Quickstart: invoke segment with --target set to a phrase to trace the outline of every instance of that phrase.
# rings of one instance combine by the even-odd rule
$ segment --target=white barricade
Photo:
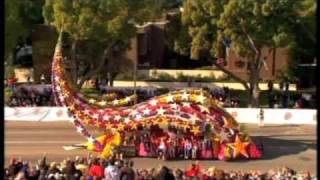
[[[6,121],[10,120],[15,121],[42,121],[46,122],[55,121],[62,121],[71,120],[72,117],[69,117],[67,108],[59,107],[19,107],[13,108],[5,107],[5,119]]]
[[[262,109],[263,113],[263,123],[266,124],[312,124],[316,125],[317,123],[317,110],[311,109],[274,109],[264,108],[266,109]],[[240,123],[250,123],[259,124],[260,122],[260,109],[256,108],[226,108],[227,111]]]
[[[62,107],[19,107],[13,108],[9,107],[5,107],[5,121],[41,121],[45,122],[58,121],[66,121],[71,120],[66,108]],[[317,125],[317,110],[311,109],[263,109],[263,123],[266,124],[312,124]],[[225,108],[239,123],[243,123],[260,124],[260,109],[256,108]]]

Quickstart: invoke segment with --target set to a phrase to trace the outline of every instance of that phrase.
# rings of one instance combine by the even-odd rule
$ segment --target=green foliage
[[[181,16],[179,14],[178,16],[174,16],[171,18],[169,23],[166,29],[165,30],[165,36],[166,34],[165,42],[168,47],[178,53],[184,55],[188,55],[191,41],[191,37],[188,35],[188,31],[187,27],[182,24],[180,18],[181,20]]]
[[[176,33],[171,32],[172,36],[171,44],[179,44],[180,38],[186,34],[180,33],[181,29],[185,28],[188,36],[190,43],[182,42],[183,46],[177,49],[170,47],[178,53],[187,52],[191,59],[201,59],[214,60],[213,63],[231,77],[242,84],[250,93],[250,99],[253,106],[259,106],[258,95],[259,97],[259,85],[261,66],[263,57],[269,56],[263,53],[262,48],[267,48],[271,49],[281,47],[286,47],[294,41],[293,33],[297,18],[301,16],[299,13],[304,8],[303,1],[281,0],[185,0],[183,4],[184,11],[182,12],[180,25],[172,24],[172,32],[176,29]],[[215,62],[216,59],[225,57],[226,51],[225,41],[230,39],[231,45],[231,50],[236,54],[246,59],[250,64],[248,71],[248,78],[244,79],[237,74],[227,70]],[[185,40],[188,38],[181,38]]]
[[[16,45],[19,37],[24,38],[28,36],[31,33],[33,25],[37,24],[41,24],[43,22],[42,11],[42,7],[44,3],[44,0],[23,1],[19,0],[6,0],[5,3],[5,10],[6,8],[5,15],[5,59],[9,58],[11,54],[13,49]]]
[[[24,23],[30,28],[32,28],[33,25],[39,24],[43,24],[44,20],[43,16],[42,15],[42,8],[45,2],[45,0],[33,0],[31,1],[23,1],[23,5],[21,11],[22,11],[21,14],[24,20]]]
[[[92,96],[100,94],[100,91],[94,88],[85,88],[81,89],[81,92],[87,95]]]
[[[245,134],[248,134],[248,129],[246,125],[244,124],[240,124],[240,131]]]
[[[69,34],[69,39],[72,45],[70,58],[73,63],[72,79],[75,81],[80,78],[81,80],[79,87],[81,87],[81,82],[94,76],[100,75],[104,75],[109,72],[115,72],[126,71],[132,67],[132,63],[127,58],[123,56],[126,49],[130,48],[131,38],[136,34],[136,25],[148,21],[153,18],[151,14],[151,8],[153,13],[158,12],[159,7],[155,1],[149,0],[136,1],[128,0],[98,0],[94,1],[88,0],[79,1],[59,0],[46,0],[43,10],[43,14],[45,18],[45,22],[55,27],[59,30],[62,29]],[[76,62],[81,65],[79,72],[76,72]]]
[[[176,79],[174,77],[167,73],[163,73],[165,72],[161,73],[158,73],[157,79],[161,81],[170,81],[168,82],[173,81]]]
[[[7,78],[11,78],[15,76],[14,70],[14,66],[9,64],[5,66],[5,77]]]
[[[11,99],[9,98],[13,95],[13,91],[12,88],[7,88],[9,87],[5,88],[4,93],[5,93],[4,96],[4,102],[6,103]]]
[[[177,74],[177,81],[182,82],[186,82],[192,77],[188,76],[187,76],[180,72],[180,73]]]
[[[311,73],[305,73],[305,69],[299,68],[298,64],[302,63],[303,64],[313,63],[315,57],[316,49],[316,23],[315,8],[316,2],[313,0],[304,0],[303,3],[302,13],[301,11],[302,16],[297,19],[297,23],[294,27],[294,42],[290,44],[289,48],[290,52],[289,55],[291,60],[289,63],[289,70],[287,74],[291,79],[300,78],[313,79],[313,82],[315,82],[315,74]]]
[[[25,36],[27,32],[26,28],[23,24],[23,19],[21,15],[20,7],[22,6],[22,1],[16,0],[9,0],[5,1],[5,10],[6,8],[5,15],[5,55],[6,59],[9,57],[12,50],[16,45],[17,41],[20,36]]]
[[[232,41],[232,45],[237,53],[245,57],[255,56],[255,52],[251,46],[247,35],[249,35],[255,44],[256,48],[259,49],[265,46],[270,47],[283,47],[288,45],[292,40],[291,33],[292,35],[292,28],[294,23],[292,20],[296,19],[298,15],[296,11],[299,7],[300,3],[299,1],[282,0],[283,1],[271,0],[250,1],[240,0],[236,1],[232,0],[224,7],[225,9],[218,22],[218,27],[224,30],[218,32],[218,37],[228,36]]]
[[[97,1],[78,1],[56,0],[54,1],[50,0],[46,0],[43,10],[46,23],[54,26],[58,29],[63,27],[64,31],[68,32],[74,40],[93,40],[99,42],[113,42],[117,40],[128,40],[134,34],[134,26],[128,22],[130,17],[129,7],[128,1],[105,1],[101,0]]]
[[[116,80],[129,80],[129,81],[133,80],[133,73],[131,72],[121,72],[123,73],[119,73],[115,79]],[[146,80],[138,76],[137,79],[138,80]]]
[[[253,57],[255,53],[250,45],[249,40],[247,35],[249,35],[258,49],[265,46],[274,47],[283,47],[288,45],[292,40],[292,28],[295,20],[298,16],[297,10],[302,8],[301,1],[280,0],[258,0],[260,1],[246,0],[186,0],[183,4],[184,10],[181,17],[181,23],[177,22],[171,23],[169,27],[169,31],[172,36],[171,47],[178,52],[187,52],[192,59],[222,57],[225,46],[222,43],[223,38],[229,38],[232,42],[232,49],[237,53],[245,57]],[[184,44],[182,47],[172,45],[173,44]],[[181,32],[187,32],[187,39],[185,34]],[[188,39],[191,43],[186,43]]]

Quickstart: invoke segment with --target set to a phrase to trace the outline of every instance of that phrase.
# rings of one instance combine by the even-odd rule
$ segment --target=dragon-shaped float
[[[73,118],[72,122],[76,129],[83,137],[87,139],[87,143],[83,144],[88,150],[100,153],[101,157],[106,158],[111,156],[114,148],[121,146],[124,137],[122,136],[124,132],[137,130],[139,126],[148,127],[155,125],[164,126],[172,125],[183,129],[187,129],[195,136],[199,136],[203,135],[203,129],[209,125],[209,136],[213,143],[213,159],[226,160],[240,158],[248,158],[253,159],[261,157],[261,152],[249,136],[240,130],[240,126],[231,115],[224,110],[216,99],[212,98],[208,92],[204,90],[188,90],[174,91],[164,95],[154,97],[144,102],[133,105],[132,103],[137,97],[134,95],[119,99],[115,99],[115,95],[108,95],[97,98],[87,97],[76,90],[69,79],[63,66],[62,39],[62,33],[60,33],[54,54],[52,65],[52,87],[57,105],[67,107],[69,113]],[[85,128],[88,126],[105,131],[100,137],[95,137]]]

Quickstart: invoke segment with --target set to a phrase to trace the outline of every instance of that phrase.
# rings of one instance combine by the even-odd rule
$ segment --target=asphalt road
[[[261,170],[266,171],[274,168],[287,166],[299,171],[309,171],[316,175],[317,155],[317,151],[316,138],[317,140],[316,126],[309,126],[305,125],[301,126],[267,126],[260,128],[255,125],[246,125],[249,133],[255,141],[263,142],[264,148],[264,155],[263,159],[255,160],[240,160],[228,162],[215,160],[205,161],[199,161],[204,168],[213,166],[227,170]],[[10,158],[14,157],[23,159],[35,163],[45,152],[50,161],[60,161],[67,158],[73,158],[78,155],[81,156],[87,156],[88,152],[84,150],[66,151],[61,146],[84,142],[84,140],[75,130],[73,126],[70,122],[11,122],[5,121],[5,164],[7,165]],[[157,168],[160,165],[166,165],[172,168],[178,167],[183,168],[189,167],[191,161],[186,160],[176,161],[165,161],[149,158],[134,158],[135,166],[139,168],[149,168],[153,167]]]

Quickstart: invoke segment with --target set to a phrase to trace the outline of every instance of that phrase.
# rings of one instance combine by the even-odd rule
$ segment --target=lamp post
[[[134,72],[133,76],[134,84],[134,96],[135,94],[134,104],[137,104],[137,97],[138,99],[136,92],[136,85],[137,75],[137,71],[138,67],[137,69],[138,61],[137,63],[138,59],[138,55],[137,55],[135,60],[134,61]],[[138,45],[137,41],[136,40],[136,45]]]
[[[133,75],[134,87],[133,92],[135,96],[134,103],[135,105],[137,102],[136,86],[137,73],[138,55],[138,51],[137,54],[133,63]],[[136,23],[134,19],[130,19],[128,22],[128,24],[132,24],[133,25],[137,28],[138,28]],[[138,41],[136,37],[135,44],[137,48],[138,45]]]

